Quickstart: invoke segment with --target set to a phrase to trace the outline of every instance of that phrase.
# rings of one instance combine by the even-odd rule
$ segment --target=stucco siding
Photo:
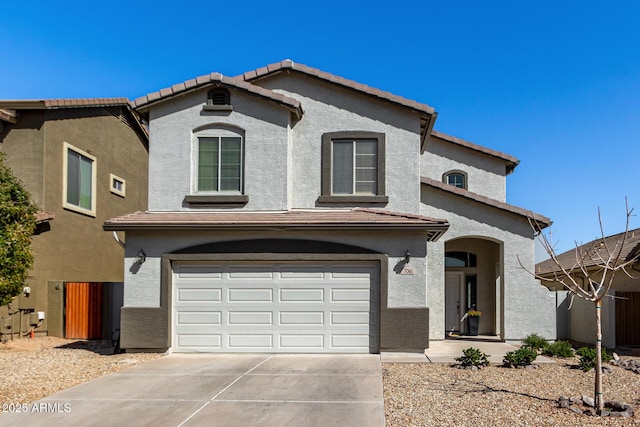
[[[342,131],[363,131],[384,133],[386,140],[386,193],[389,197],[389,203],[383,207],[389,210],[410,213],[419,213],[419,174],[420,126],[418,114],[386,104],[341,88],[308,78],[294,75],[285,78],[277,76],[257,83],[263,86],[299,100],[302,104],[304,111],[302,119],[292,127],[293,140],[292,155],[295,161],[292,165],[291,191],[292,197],[291,206],[295,208],[309,208],[318,206],[317,200],[321,193],[321,139],[323,133]]]
[[[176,232],[158,234],[137,232],[127,232],[127,249],[124,262],[126,284],[125,289],[124,306],[158,307],[160,303],[160,262],[163,255],[184,248],[200,244],[238,240],[263,239],[300,239],[324,241],[358,246],[388,255],[388,297],[387,304],[389,308],[413,308],[426,306],[426,288],[425,236],[419,233],[377,232],[343,232],[339,233],[266,231],[262,232]],[[409,265],[414,269],[415,275],[402,275],[396,270],[407,249],[413,254]],[[147,256],[145,263],[139,266],[135,261],[135,257],[139,248],[143,248]]]
[[[506,202],[506,166],[504,161],[499,159],[437,138],[431,136],[425,152],[421,155],[421,175],[439,181],[443,180],[443,174],[455,170],[464,171],[467,175],[467,190],[499,201]]]
[[[503,317],[496,320],[499,324],[503,339],[516,342],[531,333],[537,333],[549,339],[555,339],[556,330],[555,319],[555,295],[549,292],[529,273],[520,266],[518,259],[532,272],[535,264],[533,233],[525,218],[510,214],[450,195],[423,187],[422,194],[422,215],[446,218],[450,223],[450,228],[440,241],[429,246],[439,245],[443,247],[449,241],[464,237],[475,237],[491,240],[500,244],[503,260],[499,274],[502,278],[500,293],[496,299],[496,305],[502,300],[502,311],[497,308],[497,314]],[[439,306],[444,306],[444,283],[434,282],[435,276],[429,278],[427,284],[429,297],[427,302],[432,312],[431,325],[432,339],[442,339],[444,328],[444,311],[436,318],[434,311]]]
[[[205,135],[208,130],[218,127],[227,127],[244,137],[244,193],[250,197],[248,203],[238,209],[255,210],[287,210],[287,196],[288,190],[287,175],[289,160],[289,111],[274,104],[235,91],[231,93],[232,112],[210,112],[202,110],[207,98],[207,93],[205,89],[153,107],[150,112],[150,141],[149,211],[187,211],[195,208],[184,204],[184,196],[196,194],[195,175],[198,131]]]

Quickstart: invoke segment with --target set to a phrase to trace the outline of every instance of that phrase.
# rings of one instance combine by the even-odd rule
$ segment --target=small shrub
[[[587,347],[582,347],[575,352],[579,357],[579,365],[582,370],[586,372],[594,368],[596,363],[596,352],[595,348]],[[608,354],[604,348],[601,350],[602,360],[605,364],[611,361],[611,355]]]
[[[558,341],[548,345],[548,347],[542,352],[547,356],[563,358],[569,358],[574,356],[574,351],[571,345],[568,341]]]
[[[527,347],[539,351],[546,349],[550,344],[542,337],[536,334],[530,334],[523,339],[523,347]]]
[[[482,352],[478,349],[471,347],[463,350],[463,356],[457,357],[454,359],[461,365],[465,367],[472,366],[480,367],[481,366],[489,366],[490,363],[488,359],[489,355]]]
[[[537,356],[537,352],[533,349],[528,347],[522,347],[516,350],[506,353],[503,359],[503,364],[508,367],[525,366],[529,365],[535,360]]]

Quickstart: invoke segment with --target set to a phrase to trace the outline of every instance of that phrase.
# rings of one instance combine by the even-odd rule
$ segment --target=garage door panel
[[[177,325],[196,325],[200,324],[215,325],[220,325],[221,323],[222,313],[219,311],[179,311],[177,314]]]
[[[208,266],[181,266],[176,269],[178,278],[183,279],[194,279],[203,278],[220,279],[222,276],[222,267]]]
[[[337,348],[353,348],[364,347],[369,345],[369,335],[359,334],[354,334],[352,335],[332,335],[331,339],[331,343],[332,347]]]
[[[331,300],[335,302],[347,301],[350,302],[363,302],[367,304],[369,303],[370,299],[369,289],[351,289],[343,288],[341,289],[332,289],[331,294]]]
[[[366,353],[377,350],[377,271],[373,264],[345,264],[340,266],[317,263],[259,265],[233,264],[227,265],[218,264],[191,266],[187,269],[182,265],[175,266],[173,286],[173,351],[250,352],[354,352]],[[213,269],[213,274],[207,275],[207,268]]]
[[[280,290],[280,301],[287,302],[324,302],[324,289],[301,289],[285,288]]]
[[[228,347],[230,350],[237,349],[271,349],[273,346],[273,338],[272,334],[228,334]]]
[[[331,324],[336,325],[369,325],[370,321],[370,317],[369,313],[363,312],[331,312]]]
[[[286,280],[291,279],[295,280],[303,278],[308,279],[323,279],[325,274],[323,270],[319,268],[315,267],[307,267],[285,266],[280,267],[280,275],[281,279]]]
[[[214,288],[205,289],[191,288],[182,288],[178,290],[177,297],[177,303],[184,302],[220,302],[221,300],[222,290]]]
[[[273,279],[273,273],[268,266],[230,266],[228,271],[228,275],[229,279]]]
[[[231,302],[245,303],[258,302],[273,302],[273,289],[228,289],[228,301]]]
[[[320,311],[312,312],[314,311],[304,312],[286,312],[280,311],[280,324],[285,326],[290,325],[317,325],[321,326],[324,325],[324,312]]]
[[[265,312],[246,312],[230,311],[228,314],[228,325],[266,325],[273,326],[273,314],[271,311]]]
[[[182,334],[178,336],[178,345],[182,347],[203,348],[219,349],[222,348],[222,336],[219,334]]]
[[[309,349],[322,350],[325,346],[325,339],[324,334],[319,334],[313,335],[309,334],[301,335],[290,335],[282,334],[280,337],[280,348],[292,351],[297,350],[304,350]]]

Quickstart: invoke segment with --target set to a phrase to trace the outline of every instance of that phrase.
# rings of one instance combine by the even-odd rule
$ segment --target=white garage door
[[[366,353],[377,350],[377,316],[378,298],[377,269],[371,264],[303,264],[287,263],[263,265],[251,264],[182,264],[174,264],[173,291],[173,333],[172,350],[178,352],[258,352],[313,353],[329,352]]]

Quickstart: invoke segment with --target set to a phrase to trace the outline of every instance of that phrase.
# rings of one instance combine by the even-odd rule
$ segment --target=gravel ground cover
[[[532,370],[503,368],[495,365],[476,371],[456,369],[447,364],[413,363],[383,363],[384,404],[387,426],[595,426],[640,426],[640,415],[630,418],[604,418],[579,415],[557,407],[557,401],[560,396],[571,397],[592,396],[594,372],[585,373],[576,368],[577,360],[560,360],[555,364],[543,364]],[[91,379],[160,357],[158,353],[112,354],[108,342],[68,340],[51,337],[39,337],[33,340],[23,339],[0,344],[0,404],[29,403]],[[604,375],[605,399],[624,401],[632,405],[640,412],[640,374],[613,365],[613,373]]]
[[[567,409],[557,408],[557,401],[560,396],[570,397],[593,396],[594,372],[584,372],[575,368],[578,360],[559,360],[556,364],[542,364],[536,369],[516,369],[493,366],[477,371],[457,369],[447,364],[411,364],[383,363],[384,404],[385,403],[386,426],[571,426],[640,426],[640,415],[630,418],[603,418],[576,414]],[[603,384],[605,399],[623,401],[634,406],[640,413],[640,375],[618,367],[613,367],[613,373],[604,375]]]
[[[26,404],[53,394],[57,392],[115,371],[160,357],[158,353],[112,354],[111,344],[104,341],[69,340],[52,337],[38,337],[34,339],[20,339],[0,344],[0,412],[3,406],[10,404]]]

